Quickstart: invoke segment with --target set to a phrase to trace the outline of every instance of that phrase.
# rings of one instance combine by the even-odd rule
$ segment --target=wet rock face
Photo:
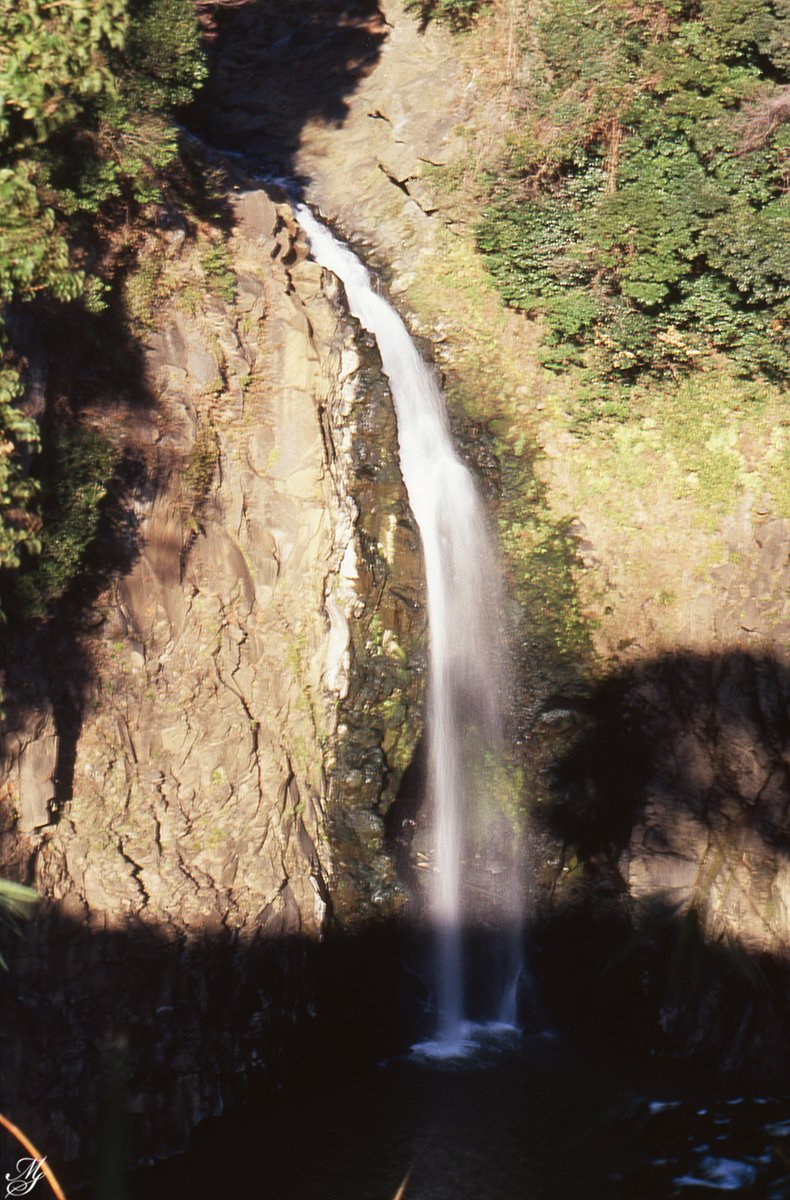
[[[4,1081],[23,1125],[59,1157],[85,1156],[107,1060],[120,1055],[140,1156],[183,1148],[192,1125],[236,1101],[256,1080],[276,1078],[300,1028],[321,1014],[322,988],[314,968],[317,941],[328,932],[396,912],[401,898],[383,842],[383,817],[419,734],[424,620],[419,544],[398,471],[394,413],[374,350],[346,316],[333,282],[311,261],[288,211],[257,190],[231,196],[234,224],[229,247],[238,286],[234,304],[206,294],[192,310],[165,308],[145,350],[149,387],[158,403],[122,431],[147,462],[133,497],[138,533],[134,561],[61,641],[72,646],[58,667],[58,631],[44,634],[7,673],[4,797],[16,823],[4,831],[5,861],[29,875],[46,902],[14,967],[15,988],[3,1026]],[[68,691],[69,656],[83,665]],[[58,690],[57,721],[48,695]]]

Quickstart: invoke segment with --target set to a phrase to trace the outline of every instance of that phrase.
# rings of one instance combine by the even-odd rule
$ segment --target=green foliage
[[[85,264],[118,209],[126,220],[134,207],[159,198],[162,174],[177,154],[177,134],[170,115],[175,107],[187,103],[206,74],[191,0],[15,0],[0,5],[0,568],[19,566],[21,546],[34,552],[48,541],[35,513],[36,486],[27,476],[27,462],[39,439],[35,425],[18,411],[22,377],[9,349],[2,313],[6,305],[38,300],[51,305],[81,300],[91,312],[102,308],[108,283],[86,271]],[[61,584],[41,579],[42,594],[56,594]],[[54,575],[64,579],[70,574],[64,558]]]
[[[0,109],[0,138],[4,147],[21,148],[42,143],[58,129],[79,119],[86,101],[113,86],[113,78],[106,57],[106,51],[123,46],[127,21],[125,0],[15,0],[14,4],[4,5],[0,20],[0,95],[3,99]]]
[[[407,9],[417,11],[423,23],[427,24],[431,19],[435,18],[449,25],[456,30],[467,28],[474,20],[479,13],[492,0],[406,0]]]
[[[136,111],[169,111],[190,101],[195,91],[206,77],[206,68],[192,7],[181,0],[130,0],[130,29],[125,49],[126,65],[122,71],[123,89],[129,104]]]
[[[19,567],[22,547],[34,553],[41,549],[38,536],[39,520],[30,512],[37,490],[35,483],[27,477],[19,451],[22,447],[29,453],[38,445],[39,435],[36,424],[22,414],[16,404],[22,390],[18,374],[0,360],[0,477],[0,568]]]
[[[37,186],[43,174],[32,161],[23,161],[12,167],[0,166],[0,304],[15,298],[28,300],[45,291],[58,301],[74,299],[81,290],[82,276],[70,263],[68,243],[57,223],[54,211],[42,200],[42,189]]]
[[[583,0],[549,0],[539,28],[543,58],[534,86],[534,115],[516,141],[510,162],[479,224],[478,239],[499,289],[510,304],[546,318],[546,365],[553,368],[584,360],[603,378],[631,381],[643,371],[678,372],[716,351],[728,354],[743,373],[787,378],[790,343],[790,207],[787,202],[788,134],[781,120],[790,114],[788,92],[776,81],[788,67],[784,35],[790,28],[788,0],[705,0],[698,4],[654,0],[637,8],[621,0],[608,0],[591,7]]]
[[[74,298],[81,290],[82,277],[70,262],[66,230],[59,218],[57,199],[51,183],[50,145],[54,139],[65,134],[103,94],[114,91],[115,83],[107,56],[124,44],[127,21],[125,0],[20,0],[0,12],[0,301],[29,298],[45,291],[61,301]]]
[[[122,47],[116,47],[108,57],[113,86],[84,108],[79,129],[70,129],[66,136],[53,140],[50,150],[52,173],[62,208],[69,213],[98,213],[109,201],[128,198],[140,205],[159,198],[161,174],[177,155],[177,134],[170,118],[174,109],[187,103],[207,75],[194,14],[188,0],[126,0],[128,27]]]
[[[16,606],[25,617],[44,617],[53,603],[65,593],[76,577],[84,559],[85,552],[95,536],[101,515],[100,508],[117,460],[117,450],[94,429],[76,426],[71,428],[56,428],[46,446],[42,457],[43,491],[43,525],[40,537],[40,554],[17,579]]]
[[[136,332],[153,328],[157,310],[166,295],[163,276],[163,264],[162,257],[152,253],[132,268],[123,280],[122,291],[123,302],[130,327]]]
[[[193,447],[183,469],[182,480],[185,490],[189,497],[192,513],[198,511],[209,493],[218,465],[219,449],[216,431],[209,423],[200,424]]]
[[[0,928],[10,932],[17,936],[21,936],[21,922],[30,918],[34,909],[40,898],[38,893],[33,888],[5,879],[0,879]],[[8,971],[8,966],[4,955],[0,952],[0,968]]]
[[[201,254],[201,265],[206,276],[208,285],[212,292],[228,303],[232,303],[236,298],[237,282],[228,248],[223,240],[203,247]]]

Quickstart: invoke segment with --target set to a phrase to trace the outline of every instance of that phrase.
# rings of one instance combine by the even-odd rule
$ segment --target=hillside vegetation
[[[488,184],[489,200],[478,226],[478,240],[500,292],[509,304],[545,320],[544,362],[551,370],[581,364],[598,395],[620,390],[648,374],[676,377],[725,355],[736,375],[786,381],[790,343],[790,87],[790,3],[786,0],[600,0],[545,0],[521,33],[530,68],[526,93],[504,161]]]
[[[36,467],[30,470],[31,454],[41,439],[40,425],[20,409],[25,363],[14,349],[10,329],[26,322],[30,306],[51,316],[74,306],[95,313],[105,306],[117,274],[119,254],[108,252],[112,232],[129,228],[146,206],[161,198],[164,173],[177,154],[177,134],[172,112],[189,100],[205,73],[195,14],[189,0],[19,0],[0,11],[0,463],[0,568],[16,567],[46,546],[49,531],[42,524]],[[101,497],[101,485],[89,465],[96,455],[62,430],[58,434],[63,470],[49,466],[49,475],[70,471],[73,507],[88,538],[92,527],[90,515]],[[66,556],[70,561],[82,551],[78,532],[56,534],[70,540]]]

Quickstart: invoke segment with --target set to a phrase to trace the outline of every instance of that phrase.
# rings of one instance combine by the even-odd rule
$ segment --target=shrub
[[[87,550],[94,538],[100,521],[102,503],[117,460],[117,453],[112,445],[93,429],[75,426],[54,429],[42,455],[43,495],[43,524],[40,536],[40,555],[18,576],[16,588],[16,607],[27,617],[44,617],[52,604],[64,595],[76,578]]]
[[[584,354],[604,377],[634,379],[641,371],[676,371],[712,351],[728,353],[744,373],[788,377],[790,303],[790,209],[787,194],[790,94],[780,83],[788,64],[783,33],[790,29],[790,3],[746,0],[702,0],[697,4],[668,0],[638,6],[612,0],[590,7],[585,0],[550,0],[538,28],[544,68],[534,72],[532,112],[480,222],[477,241],[507,302],[545,317],[551,364]]]
[[[484,7],[489,4],[492,0],[406,0],[406,9],[417,10],[424,24],[435,18],[449,25],[457,31],[468,27]]]

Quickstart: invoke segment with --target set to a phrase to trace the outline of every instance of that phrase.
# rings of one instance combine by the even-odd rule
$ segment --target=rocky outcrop
[[[397,293],[407,293],[418,262],[434,255],[446,236],[445,219],[430,220],[439,207],[429,180],[431,169],[458,162],[465,154],[464,127],[471,117],[475,88],[465,73],[447,30],[431,26],[422,31],[413,16],[405,14],[401,2],[390,0],[381,6],[391,29],[375,71],[363,79],[349,100],[344,122],[327,130],[312,122],[305,129],[296,157],[299,170],[309,181],[309,194],[341,226],[369,243],[376,254],[382,257]],[[342,175],[331,168],[340,156],[346,167]],[[357,181],[353,193],[343,185],[348,176]]]
[[[85,1153],[109,1059],[120,1055],[138,1156],[178,1149],[195,1123],[244,1095],[256,1078],[275,1076],[294,1028],[319,1012],[322,997],[308,963],[329,926],[348,928],[398,910],[401,898],[384,845],[384,815],[419,734],[423,621],[419,542],[400,482],[394,416],[375,350],[345,314],[335,283],[310,261],[287,206],[241,186],[229,198],[233,220],[229,246],[236,286],[233,303],[206,290],[195,299],[196,258],[187,245],[170,255],[180,282],[149,335],[144,357],[153,406],[130,415],[117,434],[146,464],[132,497],[138,532],[132,566],[114,579],[73,631],[84,682],[57,731],[45,696],[58,662],[32,662],[36,688],[14,687],[32,660],[8,668],[4,798],[18,819],[5,847],[24,848],[44,905],[15,961],[3,1029],[4,1086],[21,1124],[60,1160]]]
[[[53,811],[59,742],[51,712],[45,709],[29,715],[24,725],[16,729],[7,742],[7,752],[16,764],[18,805],[18,826],[21,834],[30,835],[50,825]]]

